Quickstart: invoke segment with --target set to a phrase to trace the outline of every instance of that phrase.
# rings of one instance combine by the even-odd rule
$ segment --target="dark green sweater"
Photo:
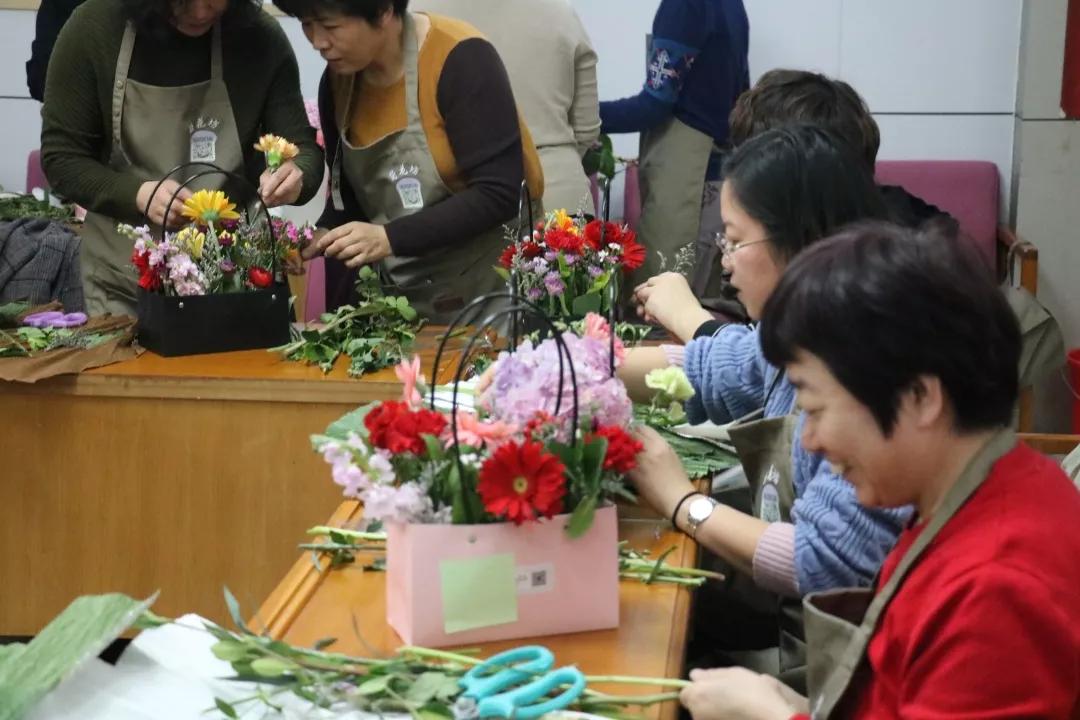
[[[42,159],[45,172],[55,192],[93,211],[130,222],[142,221],[141,208],[136,208],[135,196],[141,183],[161,178],[142,177],[130,170],[117,172],[107,167],[112,145],[111,101],[115,71],[126,20],[121,0],[87,0],[66,23],[57,41],[48,69],[42,119]],[[244,154],[245,174],[254,185],[265,168],[262,154],[252,149],[261,134],[272,133],[285,137],[301,148],[295,162],[305,172],[300,204],[314,196],[323,177],[324,159],[308,121],[301,96],[297,61],[287,38],[274,18],[262,12],[254,25],[222,32],[223,73]],[[161,34],[141,33],[136,38],[129,75],[132,80],[159,86],[180,86],[209,80],[212,32],[194,39],[169,29]]]

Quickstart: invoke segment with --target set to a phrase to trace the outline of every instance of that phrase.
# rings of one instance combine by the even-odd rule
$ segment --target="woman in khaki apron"
[[[914,505],[918,512],[885,563],[874,587],[811,593],[805,600],[809,669],[809,701],[781,688],[774,680],[742,669],[698,671],[681,698],[696,720],[791,717],[809,711],[814,718],[975,717],[1072,719],[1080,710],[1080,525],[1080,495],[1055,462],[1018,443],[1008,426],[1018,395],[1019,330],[1015,317],[968,244],[935,228],[921,233],[882,223],[858,226],[810,249],[789,266],[763,318],[763,343],[768,361],[785,366],[809,415],[802,440],[846,467],[861,503],[880,506]],[[937,322],[911,321],[944,309],[948,316]],[[849,331],[863,342],[850,343]]]
[[[661,0],[655,15],[647,49],[645,85],[638,96],[600,103],[601,131],[607,133],[640,132],[640,181],[642,202],[638,238],[650,252],[645,263],[633,276],[637,283],[674,264],[676,253],[688,246],[696,250],[703,228],[707,243],[715,233],[719,214],[717,199],[720,150],[726,145],[728,129],[727,117],[739,94],[749,87],[748,60],[749,24],[742,0],[718,0],[703,3],[686,0]]]
[[[422,317],[438,324],[448,324],[475,297],[504,289],[505,283],[493,269],[517,222],[522,175],[486,174],[501,162],[497,154],[519,153],[533,198],[542,194],[542,173],[528,132],[512,112],[509,123],[521,137],[473,169],[458,168],[456,153],[463,147],[452,133],[481,129],[491,120],[480,107],[469,123],[458,115],[433,125],[422,107],[425,82],[435,82],[441,94],[447,76],[461,72],[463,60],[474,63],[473,74],[488,83],[484,90],[505,107],[512,105],[512,93],[497,55],[470,25],[439,16],[408,13],[404,3],[368,2],[377,12],[371,21],[361,13],[327,18],[319,14],[318,3],[281,3],[287,11],[299,15],[315,48],[332,59],[319,100],[327,146],[332,149],[330,203],[318,225],[330,228],[313,250],[353,268],[376,263],[387,292],[406,296]],[[351,141],[365,93],[383,97],[401,81],[404,85],[405,126],[362,145]],[[327,266],[329,305],[345,303],[340,285],[354,277],[334,261]],[[450,101],[459,109],[474,99],[445,98],[436,92],[434,112],[446,115]],[[353,37],[378,35],[379,41],[365,47],[341,38],[348,34],[334,28],[354,28]],[[469,205],[483,208],[486,225],[464,237],[461,227],[482,225]],[[484,182],[500,183],[499,202],[492,206]],[[453,189],[443,175],[451,165],[460,176]],[[431,43],[429,55],[422,57],[421,43]],[[415,216],[416,223],[396,222]],[[374,58],[372,46],[384,49]],[[425,242],[413,242],[418,236],[428,236]],[[435,79],[423,73],[439,73]]]
[[[683,365],[697,394],[686,405],[691,422],[737,423],[729,431],[750,487],[750,501],[739,508],[723,505],[711,508],[704,498],[696,504],[707,517],[715,512],[723,518],[703,524],[697,542],[727,564],[728,582],[701,590],[695,609],[696,651],[724,650],[729,662],[751,663],[799,687],[804,666],[799,600],[807,591],[869,582],[903,526],[901,517],[864,510],[826,461],[803,448],[797,437],[793,385],[762,357],[759,329],[731,324],[720,329],[696,303],[684,280],[680,281],[685,295],[666,306],[653,283],[666,283],[662,275],[637,290],[646,313],[664,322],[695,318],[695,309],[704,316],[702,332],[687,331],[692,340],[686,345],[630,350],[621,375],[636,399],[646,399],[641,379],[652,366]],[[723,260],[751,317],[759,319],[788,260],[842,224],[882,212],[871,177],[840,141],[815,128],[797,127],[768,132],[740,148],[728,161],[722,199],[727,235]],[[632,477],[639,491],[652,506],[671,516],[679,500],[695,491],[676,459],[657,434],[643,431],[646,456],[655,456],[655,464],[646,461]],[[696,505],[688,499],[674,516],[677,522]]]
[[[131,265],[132,241],[115,233],[117,222],[145,223],[143,213],[155,185],[177,165],[204,161],[240,175],[256,178],[262,161],[252,146],[261,132],[281,133],[300,147],[300,155],[271,174],[263,171],[259,190],[269,206],[301,201],[315,193],[321,180],[322,156],[303,111],[293,54],[276,21],[245,0],[193,0],[178,10],[167,0],[99,0],[80,6],[65,25],[52,57],[43,116],[43,163],[54,190],[90,210],[82,231],[81,264],[88,309],[95,314],[108,312],[135,315],[136,273]],[[181,190],[165,218],[166,207],[174,189],[197,171],[190,170],[167,181],[149,204],[152,223],[179,224],[182,202],[194,189],[222,187],[223,177],[210,175]],[[230,65],[231,77],[244,78],[243,88],[227,84],[222,50],[224,34],[229,35],[231,53],[238,43],[261,48],[259,59],[238,59]],[[209,47],[208,80],[192,83],[166,84],[168,80],[199,74],[184,69],[205,62]],[[134,67],[142,77],[160,78],[160,83],[142,82],[130,77]],[[290,62],[294,81],[288,84]]]

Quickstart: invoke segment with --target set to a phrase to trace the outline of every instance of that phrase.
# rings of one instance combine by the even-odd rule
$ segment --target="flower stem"
[[[372,542],[385,542],[387,538],[386,532],[364,532],[326,526],[315,526],[306,531],[308,535],[317,536],[327,536],[334,532],[344,537]]]
[[[437,659],[469,665],[477,665],[482,664],[483,660],[451,652],[431,649],[413,646],[404,646],[398,649],[400,654],[407,654],[422,657]]]
[[[679,699],[679,692],[669,692],[656,694],[635,696],[607,695],[591,695],[578,701],[578,705],[584,708],[593,705],[613,705],[636,706],[646,706]]]
[[[665,687],[683,688],[692,684],[688,680],[664,678],[658,678],[612,675],[599,675],[595,676],[586,676],[586,682],[591,685],[600,683],[634,685],[645,685]],[[596,694],[603,695],[601,692]]]

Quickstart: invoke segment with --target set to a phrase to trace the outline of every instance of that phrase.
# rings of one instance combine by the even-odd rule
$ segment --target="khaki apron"
[[[111,110],[113,135],[109,168],[154,180],[162,178],[178,165],[188,162],[208,162],[232,172],[243,172],[243,154],[227,89],[222,78],[221,30],[217,25],[213,30],[210,80],[200,83],[176,87],[153,86],[130,80],[128,74],[135,41],[135,28],[129,22],[125,29],[115,71]],[[88,314],[95,315],[106,313],[136,315],[136,272],[130,263],[134,243],[116,232],[117,220],[97,213],[88,213],[82,231],[81,267]],[[187,187],[219,189],[227,179],[220,176],[206,176]],[[190,169],[185,176],[175,178],[181,183],[196,171]]]
[[[1015,446],[1016,440],[1013,430],[1003,430],[990,439],[968,464],[958,481],[946,494],[939,509],[902,558],[887,583],[876,592],[871,589],[834,590],[809,594],[804,601],[807,640],[810,648],[807,678],[813,718],[842,717],[851,711],[850,704],[858,699],[850,691],[858,684],[853,680],[865,672],[865,656],[879,619],[909,572],[941,529],[979,488],[997,461]]]
[[[762,409],[747,416],[729,430],[729,436],[735,448],[748,482],[752,500],[752,514],[767,523],[791,522],[791,512],[795,498],[793,479],[792,442],[797,424],[797,414],[761,419]],[[805,673],[805,646],[802,623],[802,606],[798,598],[786,598],[758,587],[751,577],[738,573],[729,586],[745,605],[757,611],[776,615],[778,646],[772,650],[755,652],[746,662],[756,670],[774,675],[797,690],[803,689]],[[768,391],[765,402],[784,376],[779,373]]]
[[[352,76],[349,98],[337,120],[341,138],[331,173],[331,195],[335,208],[344,209],[340,182],[342,167],[355,192],[356,198],[372,224],[385,225],[400,217],[411,215],[444,200],[452,194],[439,176],[421,121],[418,97],[418,48],[414,22],[409,12],[403,15],[403,39],[407,127],[363,147],[352,147],[347,140],[347,130],[357,92],[356,81],[360,74]],[[503,225],[498,225],[458,248],[439,248],[423,257],[389,256],[377,265],[386,292],[406,296],[421,316],[436,324],[449,324],[466,304],[480,295],[505,289],[505,282],[493,269],[508,241]],[[495,312],[497,303],[488,305],[488,312]]]
[[[668,269],[672,269],[676,254],[683,247],[697,243],[701,221],[702,198],[710,154],[713,148],[713,138],[672,117],[660,125],[641,134],[639,175],[642,209],[638,227],[638,240],[648,249],[644,265],[632,274],[631,287],[657,274],[661,267],[659,253],[663,255]]]

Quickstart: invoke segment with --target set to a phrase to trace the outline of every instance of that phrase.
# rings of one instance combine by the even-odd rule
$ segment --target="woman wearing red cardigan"
[[[873,589],[811,594],[805,601],[809,663],[809,699],[796,695],[774,679],[739,668],[694,671],[681,699],[696,720],[787,719],[811,713],[814,718],[1078,718],[1080,709],[1080,494],[1055,463],[1018,442],[1009,428],[1016,399],[1020,339],[1015,317],[966,245],[933,229],[920,233],[879,223],[856,227],[809,249],[792,262],[765,308],[761,324],[764,355],[771,364],[785,366],[807,418],[802,440],[807,449],[819,451],[855,486],[861,504],[877,507],[915,506],[918,512],[885,562]]]

